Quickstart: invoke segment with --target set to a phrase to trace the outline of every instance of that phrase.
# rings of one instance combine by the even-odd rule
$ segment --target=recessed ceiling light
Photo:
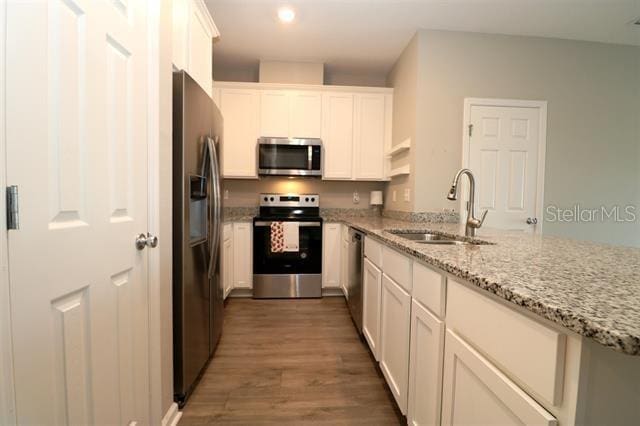
[[[295,11],[292,9],[288,7],[283,7],[278,10],[278,16],[280,20],[281,21],[285,23],[289,23],[293,21],[295,17]]]

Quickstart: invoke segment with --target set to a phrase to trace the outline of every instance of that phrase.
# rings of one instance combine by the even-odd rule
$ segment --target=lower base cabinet
[[[382,273],[372,262],[365,258],[363,262],[363,286],[362,290],[363,306],[363,334],[375,359],[379,362],[379,352],[380,314],[380,306],[382,277]]]
[[[229,223],[223,226],[223,232],[221,244],[221,256],[220,260],[221,264],[221,272],[224,292],[223,292],[225,300],[233,288],[233,274],[234,270],[233,253],[233,225]]]
[[[252,257],[253,249],[252,238],[253,240],[253,228],[252,223],[244,222],[238,222],[233,224],[233,261],[234,265],[233,272],[233,287],[243,289],[252,289],[253,269]]]
[[[558,425],[556,418],[548,412],[480,354],[451,330],[446,330],[442,415],[442,425],[465,425],[472,424],[495,425]]]
[[[409,381],[408,408],[408,424],[413,426],[426,425],[439,425],[441,417],[441,395],[443,371],[444,323],[414,299],[411,308],[411,327]]]
[[[398,284],[383,273],[381,294],[380,345],[379,357],[380,367],[403,415],[407,413],[410,332],[411,296]]]

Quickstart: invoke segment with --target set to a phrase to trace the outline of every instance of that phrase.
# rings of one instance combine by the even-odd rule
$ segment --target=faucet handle
[[[484,210],[484,212],[483,212],[479,222],[479,227],[482,226],[488,213],[488,210]]]

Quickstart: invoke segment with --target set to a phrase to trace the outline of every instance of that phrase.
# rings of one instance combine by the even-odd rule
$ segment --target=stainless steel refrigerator
[[[174,377],[174,398],[182,408],[214,352],[221,334],[223,318],[223,291],[220,273],[220,257],[221,207],[219,160],[218,150],[222,141],[223,120],[220,112],[206,92],[184,70],[173,73],[173,295]]]

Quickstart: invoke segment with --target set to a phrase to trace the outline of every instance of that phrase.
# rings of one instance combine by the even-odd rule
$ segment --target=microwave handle
[[[308,148],[308,159],[307,157],[308,163],[308,170],[310,170],[311,172],[313,165],[313,148],[310,144],[307,148]]]

